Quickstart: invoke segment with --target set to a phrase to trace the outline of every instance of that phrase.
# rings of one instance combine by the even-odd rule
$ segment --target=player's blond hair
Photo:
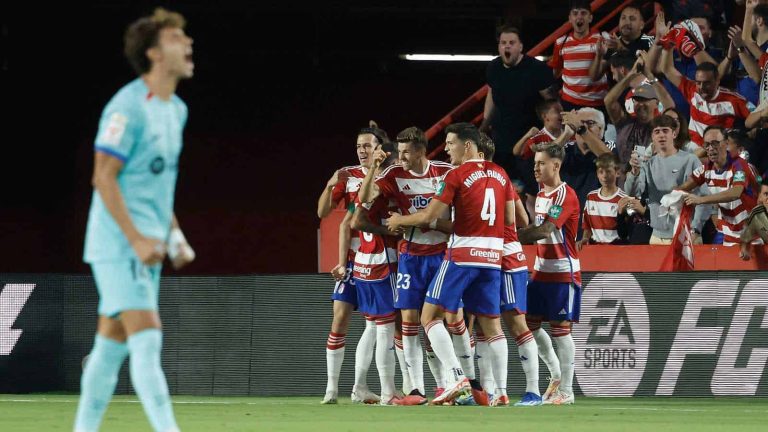
[[[125,32],[124,39],[124,53],[128,61],[136,73],[140,75],[150,71],[151,63],[146,54],[147,50],[157,45],[160,31],[165,28],[177,28],[184,29],[186,25],[186,20],[180,13],[174,12],[160,7],[155,9],[152,15],[140,18],[132,23]]]

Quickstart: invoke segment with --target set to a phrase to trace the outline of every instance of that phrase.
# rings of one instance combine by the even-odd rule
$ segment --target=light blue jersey
[[[117,180],[131,219],[139,232],[144,236],[166,241],[169,235],[173,212],[175,186],[178,173],[178,161],[182,146],[182,134],[187,118],[187,108],[184,102],[175,95],[167,102],[152,95],[142,79],[138,78],[120,89],[103,110],[95,145],[95,150],[114,156],[124,162],[123,170],[118,174]],[[85,242],[84,261],[89,263],[134,258],[135,254],[125,236],[105,206],[98,192],[94,190],[90,209]]]

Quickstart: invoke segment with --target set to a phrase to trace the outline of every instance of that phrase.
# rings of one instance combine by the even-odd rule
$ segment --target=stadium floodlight
[[[496,55],[481,55],[459,54],[454,55],[452,54],[401,54],[399,57],[406,60],[413,61],[483,61],[485,62],[490,61],[497,57]]]

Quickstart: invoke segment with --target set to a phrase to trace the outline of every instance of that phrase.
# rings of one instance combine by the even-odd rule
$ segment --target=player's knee
[[[526,323],[526,319],[524,315],[517,314],[517,313],[512,312],[505,315],[505,322],[506,322],[512,337],[516,337],[520,335],[529,331],[528,325]]]
[[[533,331],[540,330],[542,321],[541,317],[528,315],[525,319],[526,320],[526,324],[529,330],[533,332]]]

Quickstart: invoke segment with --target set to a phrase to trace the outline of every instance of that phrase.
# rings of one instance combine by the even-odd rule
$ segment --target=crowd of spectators
[[[593,17],[589,0],[571,0],[568,19],[571,29],[556,41],[548,63],[526,55],[518,28],[503,25],[498,34],[498,57],[487,66],[488,93],[481,130],[491,133],[497,148],[497,161],[508,171],[526,197],[526,208],[531,213],[538,186],[532,175],[532,145],[552,141],[564,146],[566,156],[561,169],[562,179],[577,191],[583,213],[579,247],[589,243],[640,244],[666,244],[671,241],[675,221],[660,214],[661,197],[676,189],[688,192],[687,204],[697,206],[692,223],[696,242],[733,244],[756,200],[768,163],[768,0],[746,0],[744,16],[731,16],[709,7],[694,9],[672,1],[666,12],[675,21],[666,21],[664,11],[657,14],[649,30],[641,6],[629,5],[621,11],[617,33],[600,32],[592,27]]]

